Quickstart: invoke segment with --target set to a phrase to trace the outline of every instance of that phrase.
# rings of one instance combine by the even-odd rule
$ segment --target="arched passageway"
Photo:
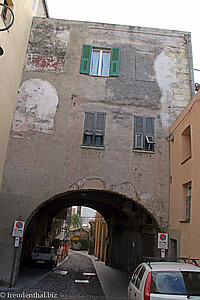
[[[77,191],[71,191],[58,195],[47,201],[33,212],[28,221],[24,237],[21,258],[21,266],[26,265],[30,252],[35,244],[44,244],[46,238],[53,219],[57,214],[72,206],[86,206],[94,209],[100,213],[103,216],[107,223],[108,229],[108,237],[106,261],[106,265],[127,271],[130,271],[136,267],[138,263],[142,260],[142,256],[153,256],[156,252],[156,238],[158,230],[158,225],[152,215],[137,203],[130,199],[117,193],[97,190],[81,190]]]

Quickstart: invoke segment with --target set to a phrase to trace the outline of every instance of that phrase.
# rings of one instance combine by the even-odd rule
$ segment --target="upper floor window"
[[[192,187],[192,183],[191,181],[189,182],[188,183],[183,185],[183,202],[182,211],[183,215],[182,216],[184,222],[184,220],[186,221],[190,221],[191,219],[191,195]]]
[[[83,145],[85,146],[102,147],[104,146],[105,126],[105,118],[106,114],[105,113],[97,112],[86,112],[85,115],[84,131],[83,140]]]
[[[191,157],[191,131],[190,124],[182,133],[181,137],[182,143],[182,163]]]
[[[154,143],[155,145],[154,138],[154,123],[155,119],[153,117],[139,116],[134,116],[134,149],[137,150],[154,151]]]
[[[112,47],[111,49],[106,49],[94,47],[90,45],[87,45],[83,44],[82,51],[80,70],[80,73],[97,76],[119,76],[120,54],[120,48],[116,47]]]

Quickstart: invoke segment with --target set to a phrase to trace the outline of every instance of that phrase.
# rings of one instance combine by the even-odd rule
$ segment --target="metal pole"
[[[13,280],[15,277],[16,272],[15,268],[17,255],[17,247],[15,247],[14,256],[13,260],[12,271],[10,280],[9,287],[10,289],[13,285],[14,286]]]
[[[9,286],[10,289],[13,285],[14,287],[15,282],[17,267],[17,253],[19,246],[20,239],[19,237],[15,237],[15,246],[14,244],[15,248],[13,262],[11,276]]]

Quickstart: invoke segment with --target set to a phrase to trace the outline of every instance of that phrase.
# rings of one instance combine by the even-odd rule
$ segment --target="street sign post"
[[[163,249],[167,250],[168,248],[168,234],[164,233],[158,233],[158,249]]]
[[[14,247],[19,247],[20,239],[19,237],[15,237]]]
[[[12,235],[14,237],[23,237],[24,228],[25,224],[25,222],[21,221],[15,221],[14,224]]]

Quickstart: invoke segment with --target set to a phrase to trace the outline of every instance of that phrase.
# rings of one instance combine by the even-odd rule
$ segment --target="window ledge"
[[[191,155],[189,156],[182,161],[181,164],[183,164],[191,158]]]
[[[142,153],[151,154],[155,154],[155,151],[151,151],[143,150],[134,149],[132,150],[133,152]]]
[[[81,145],[81,148],[86,149],[90,149],[101,150],[105,150],[105,147],[103,146],[98,147],[96,146],[89,146]]]
[[[186,220],[179,220],[180,223],[190,223],[190,220],[184,219]]]

